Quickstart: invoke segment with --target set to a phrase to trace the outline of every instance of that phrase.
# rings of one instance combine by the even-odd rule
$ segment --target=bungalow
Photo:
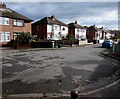
[[[19,33],[23,32],[27,32],[31,33],[31,21],[33,21],[33,20],[18,13],[8,8],[6,8],[6,4],[4,3],[0,3],[0,45],[5,44],[11,40],[15,39]]]
[[[68,33],[74,36],[74,38],[79,40],[86,39],[86,29],[77,23],[77,22],[76,20],[74,24],[73,22],[68,24]]]
[[[99,42],[101,40],[103,40],[107,38],[106,33],[107,35],[107,31],[105,29],[104,30],[102,26],[102,28],[98,28],[94,25],[87,28],[87,36],[88,42],[91,42],[97,40]]]
[[[64,23],[56,19],[55,16],[50,16],[52,17],[45,17],[42,19],[32,24],[32,34],[33,36],[37,36],[38,39],[43,40],[62,40],[60,39],[65,38],[68,33],[68,26]]]

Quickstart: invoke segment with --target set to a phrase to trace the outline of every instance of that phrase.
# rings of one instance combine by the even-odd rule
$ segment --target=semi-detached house
[[[69,34],[73,35],[75,39],[79,40],[86,39],[86,30],[83,26],[79,25],[77,21],[73,22],[68,24],[68,30]]]
[[[94,40],[98,40],[100,43],[100,40],[109,39],[110,37],[108,31],[106,30],[102,27],[103,28],[98,28],[94,25],[87,28],[87,36],[88,42],[92,42]]]
[[[32,24],[32,33],[34,37],[35,35],[38,39],[43,40],[62,40],[60,39],[65,38],[68,33],[68,26],[64,23],[56,19],[54,15],[50,17],[45,17],[42,19]]]
[[[11,40],[15,39],[19,33],[23,32],[27,32],[31,33],[31,23],[33,20],[18,13],[8,8],[7,8],[5,3],[1,3],[0,6],[0,45],[5,44]]]

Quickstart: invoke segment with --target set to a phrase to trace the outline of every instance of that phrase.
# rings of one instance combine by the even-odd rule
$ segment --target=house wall
[[[70,34],[74,36],[75,38],[75,28],[73,28],[69,27],[68,30],[68,34]]]
[[[77,39],[81,40],[82,39],[86,39],[86,30],[84,29],[79,28],[75,28],[75,39]]]
[[[64,26],[61,26],[61,35],[65,37],[67,36],[68,32],[68,27]],[[64,28],[64,29],[63,30],[63,28]]]
[[[96,31],[87,31],[87,39],[89,40],[93,40],[93,39],[95,36]]]
[[[38,39],[43,40],[43,39],[47,39],[47,24],[40,25],[42,24],[38,25],[34,25],[33,23],[32,28],[32,35],[37,35],[38,37]]]
[[[60,40],[62,37],[63,35],[65,38],[68,33],[68,27],[58,25],[54,24],[50,25],[47,25],[47,39],[58,40]],[[63,28],[64,28],[64,29],[63,30]]]
[[[9,25],[0,25],[0,32],[10,32],[10,40],[13,40],[13,33],[16,32],[30,32],[31,34],[31,23],[24,23],[24,26],[13,26],[13,19],[9,18]],[[3,41],[5,42],[1,42],[1,44],[6,44],[8,42]]]

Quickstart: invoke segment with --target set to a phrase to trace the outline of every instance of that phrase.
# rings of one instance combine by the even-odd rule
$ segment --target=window
[[[0,17],[0,25],[9,25],[9,18]]]
[[[8,32],[0,32],[0,41],[10,41],[10,33]]]
[[[62,30],[65,31],[65,30],[64,26]]]
[[[59,27],[57,25],[53,27],[55,28],[53,29],[58,30]]]
[[[52,26],[51,25],[47,25],[47,32],[52,32]]]
[[[23,20],[13,20],[13,25],[16,26],[24,26],[24,24]]]

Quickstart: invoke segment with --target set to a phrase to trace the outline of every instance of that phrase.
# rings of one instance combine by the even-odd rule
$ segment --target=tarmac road
[[[106,56],[105,56],[99,53],[104,50],[105,50],[105,48],[101,48],[101,45],[88,45],[90,46],[75,47],[62,49],[60,50],[53,50],[33,51],[23,52],[19,53],[3,54],[2,61],[2,74],[3,82],[2,87],[3,95],[13,94],[32,93],[67,93],[74,89],[79,87],[79,88],[81,92],[85,92],[87,88],[88,91],[108,84],[112,82],[113,78],[109,78],[118,70],[120,62],[116,60]],[[98,83],[92,87],[93,83],[97,83],[96,82]]]

